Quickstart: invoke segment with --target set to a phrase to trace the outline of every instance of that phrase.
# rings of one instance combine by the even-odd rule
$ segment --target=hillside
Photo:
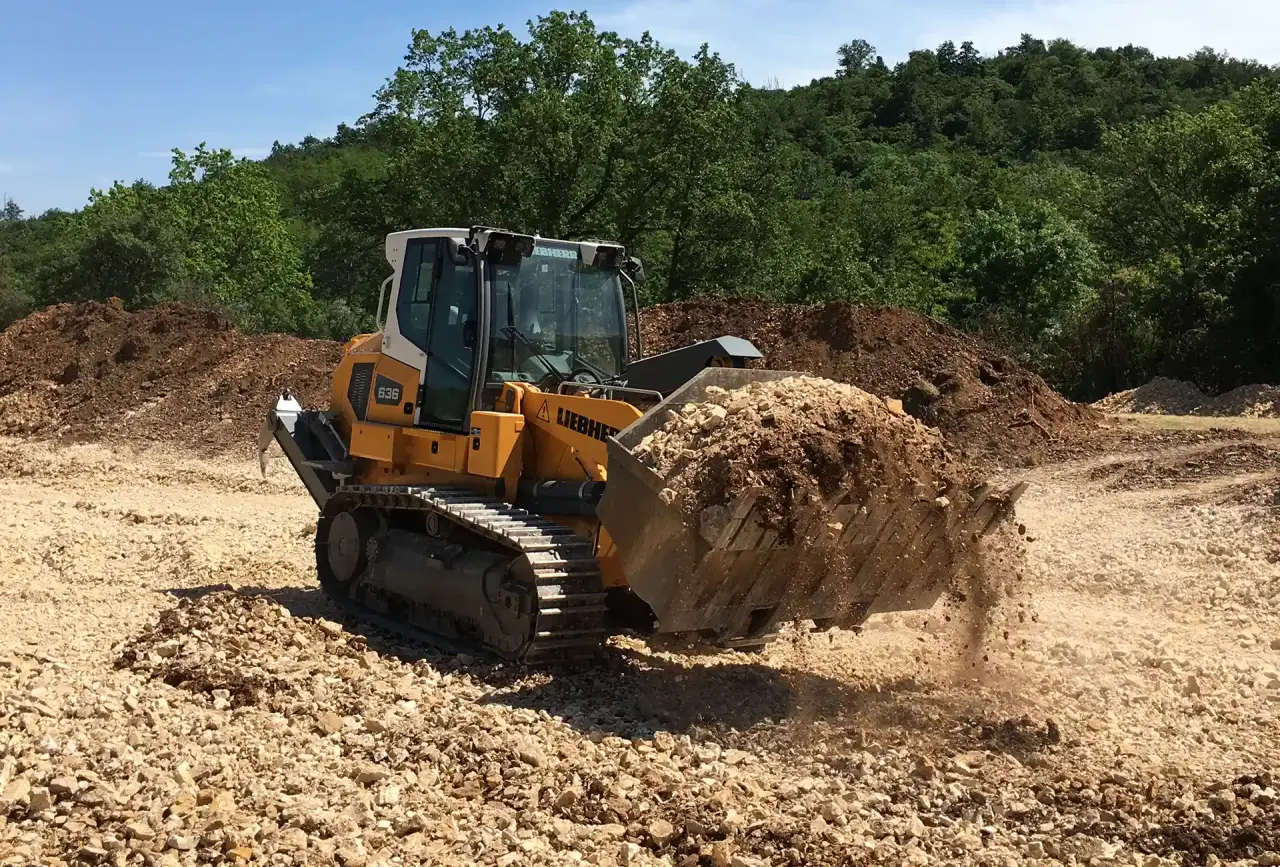
[[[382,251],[385,234],[412,226],[487,224],[561,237],[608,237],[622,242],[647,263],[646,303],[743,296],[775,303],[843,301],[906,308],[982,334],[1076,400],[1091,400],[1166,375],[1213,393],[1280,379],[1280,309],[1272,302],[1280,283],[1280,72],[1208,50],[1186,57],[1160,57],[1136,45],[1086,50],[1065,40],[1026,38],[991,56],[949,41],[890,66],[865,42],[852,38],[831,61],[831,75],[787,91],[751,88],[711,50],[688,59],[600,30],[587,14],[552,12],[533,21],[526,33],[416,31],[404,60],[362,115],[327,136],[278,145],[263,162],[237,160],[215,147],[177,153],[169,185],[117,184],[82,211],[25,217],[13,202],[0,215],[0,325],[46,305],[119,297],[131,310],[174,299],[216,306],[245,329],[341,339],[368,326],[386,266]]]

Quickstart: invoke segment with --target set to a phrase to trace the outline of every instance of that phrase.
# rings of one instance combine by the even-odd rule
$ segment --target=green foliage
[[[1085,300],[1101,270],[1101,261],[1095,245],[1080,228],[1066,219],[1047,201],[1037,199],[1025,205],[978,211],[960,232],[958,281],[968,289],[972,299],[968,316],[980,318],[993,312],[1004,319],[1017,341],[1031,345],[1040,344],[1058,327],[1064,318]]]
[[[413,32],[404,62],[375,94],[370,112],[327,138],[276,146],[260,164],[201,146],[191,155],[176,150],[168,185],[116,184],[80,211],[24,218],[16,205],[0,215],[0,317],[18,316],[33,304],[117,295],[132,307],[180,297],[224,308],[245,327],[344,336],[371,327],[388,233],[410,227],[496,225],[551,236],[618,240],[646,260],[646,302],[714,295],[747,295],[785,301],[842,299],[907,307],[975,329],[1043,370],[1072,395],[1091,398],[1162,373],[1194,379],[1211,389],[1280,376],[1280,141],[1280,73],[1206,50],[1185,58],[1162,58],[1136,46],[1096,50],[1030,37],[988,58],[967,43],[916,52],[891,69],[866,40],[850,38],[832,59],[833,75],[790,90],[750,88],[708,46],[684,59],[646,35],[633,40],[599,29],[585,13],[550,12],[517,33],[502,26]]]

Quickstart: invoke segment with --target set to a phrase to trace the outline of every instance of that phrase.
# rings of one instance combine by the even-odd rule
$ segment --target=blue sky
[[[1166,54],[1187,54],[1204,45],[1271,63],[1280,62],[1280,0],[899,0],[895,5],[874,0],[602,0],[588,4],[499,0],[483,4],[402,0],[257,0],[225,0],[217,4],[178,4],[169,0],[0,0],[0,166],[0,190],[30,213],[83,206],[90,187],[143,177],[161,183],[167,175],[169,148],[189,149],[202,141],[252,157],[265,154],[273,142],[328,135],[341,121],[353,121],[372,106],[372,94],[400,63],[413,26],[435,30],[501,23],[522,32],[525,20],[553,8],[586,8],[600,25],[634,36],[648,29],[664,44],[688,54],[707,41],[753,83],[798,84],[832,71],[837,46],[855,37],[870,40],[891,63],[915,48],[971,39],[986,53],[1014,43],[1023,31],[1045,38],[1064,35],[1088,46],[1139,43]]]

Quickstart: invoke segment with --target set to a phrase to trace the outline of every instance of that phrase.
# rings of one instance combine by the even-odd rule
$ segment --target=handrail
[[[634,308],[636,339],[636,359],[644,358],[643,338],[641,330],[640,311],[638,303],[638,296],[636,282],[628,275],[623,270],[619,269],[619,275],[627,281],[631,288],[632,302]],[[625,309],[624,311],[624,323],[625,321]]]
[[[584,382],[562,381],[557,388],[558,393],[562,394],[566,393],[566,387],[590,390],[603,390],[611,394],[614,392],[627,393],[653,397],[660,401],[665,397],[657,390],[644,389],[597,382]]]
[[[386,323],[386,319],[383,314],[383,309],[387,288],[392,281],[395,275],[394,274],[387,277],[381,285],[377,309],[375,313],[375,322],[378,332],[383,331]]]

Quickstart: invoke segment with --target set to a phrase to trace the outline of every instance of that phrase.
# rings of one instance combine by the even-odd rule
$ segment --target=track
[[[528,563],[529,588],[537,606],[527,614],[528,631],[517,644],[506,645],[486,639],[480,647],[456,637],[465,630],[456,611],[436,609],[423,618],[422,603],[400,596],[401,605],[382,605],[389,593],[379,587],[377,609],[352,597],[369,597],[366,583],[360,579],[345,598],[330,585],[325,591],[350,614],[365,617],[412,640],[424,641],[453,650],[485,651],[524,662],[545,662],[592,655],[608,636],[606,594],[592,542],[558,523],[465,488],[354,485],[341,488],[326,505],[317,534],[317,563],[324,565],[327,521],[340,512],[354,508],[375,510],[384,515],[411,513],[433,514],[480,539],[495,544]],[[396,617],[384,608],[415,612],[412,621]]]

